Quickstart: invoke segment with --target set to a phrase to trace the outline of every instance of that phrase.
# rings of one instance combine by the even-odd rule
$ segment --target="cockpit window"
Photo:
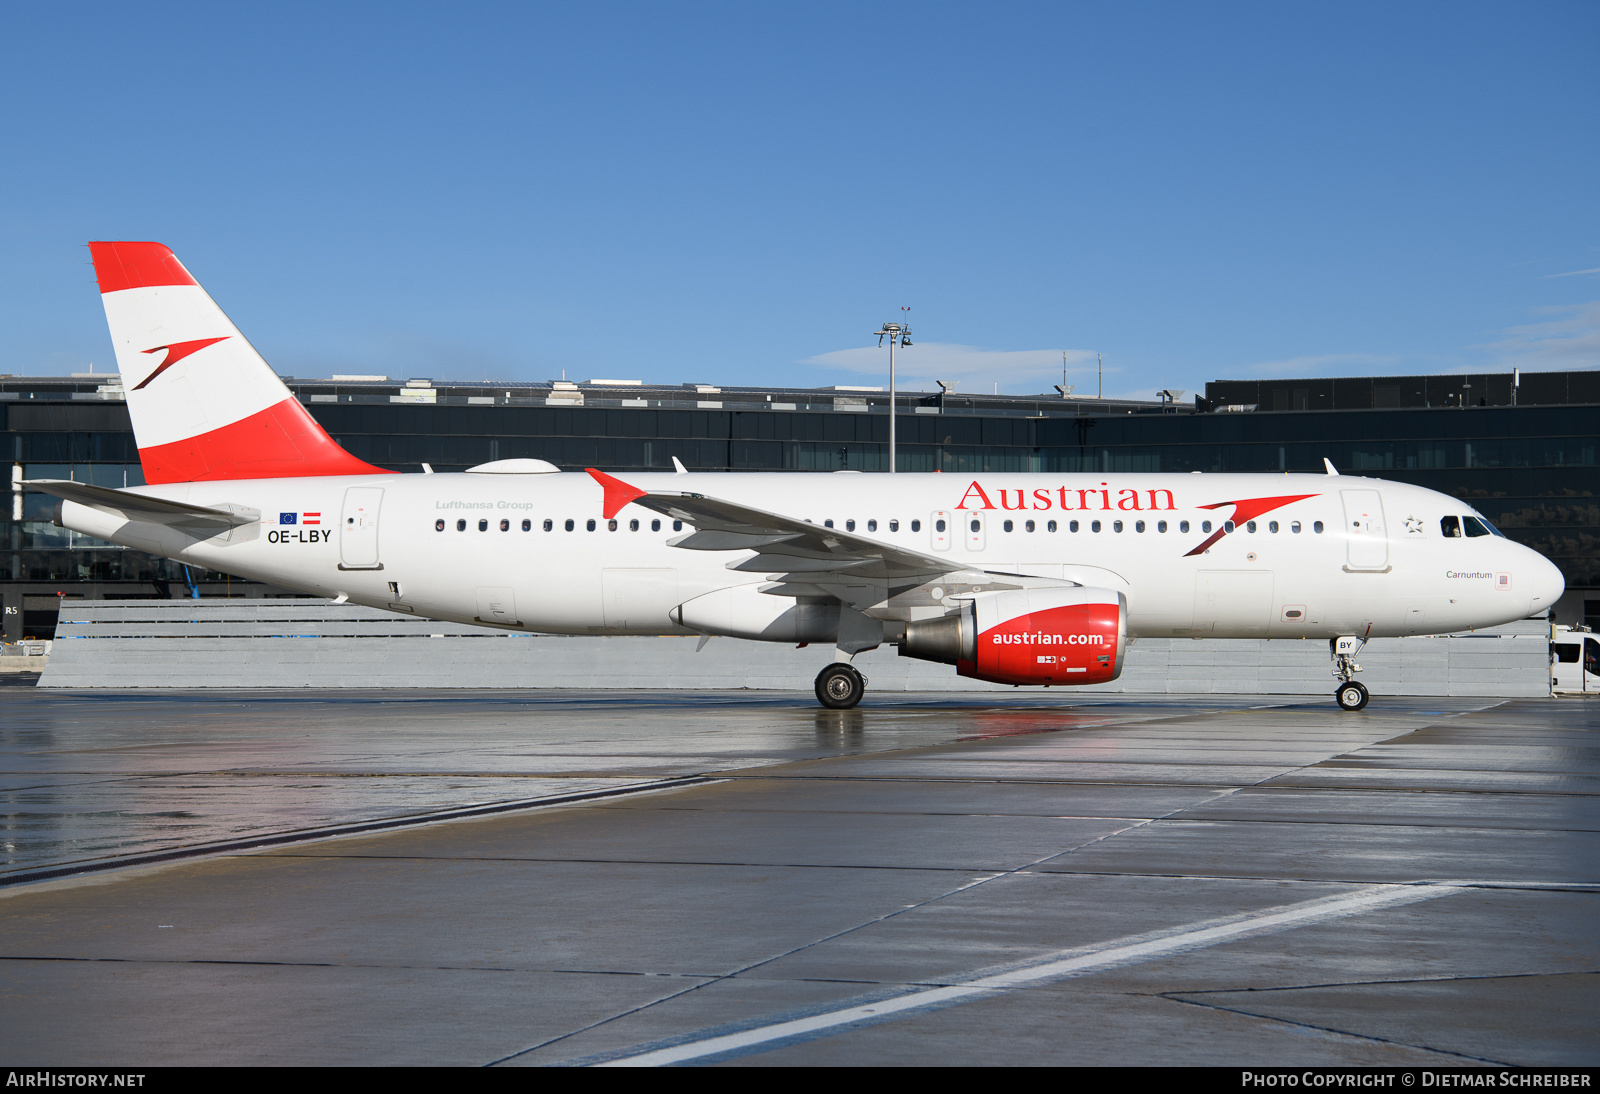
[[[1441,530],[1443,535],[1447,538],[1458,538],[1462,535],[1459,518],[1452,515],[1441,518]]]
[[[1471,538],[1487,536],[1492,534],[1482,521],[1473,516],[1464,516],[1462,520],[1466,537]]]

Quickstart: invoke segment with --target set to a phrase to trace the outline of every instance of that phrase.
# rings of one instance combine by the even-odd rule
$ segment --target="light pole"
[[[897,344],[902,347],[908,347],[913,344],[910,340],[911,331],[907,323],[885,323],[877,334],[881,348],[887,335],[890,354],[889,452],[889,473],[897,472],[896,439],[896,406],[897,398],[894,361],[894,352]],[[901,307],[902,313],[909,313],[910,307]],[[908,315],[903,314],[903,319],[908,319]]]

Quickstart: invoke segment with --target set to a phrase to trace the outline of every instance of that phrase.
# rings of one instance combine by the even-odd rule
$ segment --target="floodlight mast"
[[[896,408],[897,396],[894,359],[894,352],[897,344],[902,347],[908,347],[913,344],[910,339],[911,331],[906,323],[885,323],[877,333],[880,348],[884,343],[884,339],[887,335],[890,354],[889,452],[889,473],[897,473],[896,423]],[[903,318],[908,320],[909,307],[902,307]]]

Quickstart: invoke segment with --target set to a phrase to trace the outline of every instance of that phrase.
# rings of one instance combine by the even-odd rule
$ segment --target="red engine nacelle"
[[[908,623],[900,654],[955,664],[959,675],[1000,683],[1042,685],[1071,685],[1107,682],[1121,675],[1127,641],[1127,608],[1121,593],[1102,588],[1079,587],[1005,591],[979,595],[952,617]]]

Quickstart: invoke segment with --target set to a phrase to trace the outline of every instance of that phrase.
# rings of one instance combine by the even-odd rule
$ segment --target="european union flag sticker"
[[[287,513],[280,513],[279,522],[280,525],[293,525],[297,524],[297,514],[293,512]]]

